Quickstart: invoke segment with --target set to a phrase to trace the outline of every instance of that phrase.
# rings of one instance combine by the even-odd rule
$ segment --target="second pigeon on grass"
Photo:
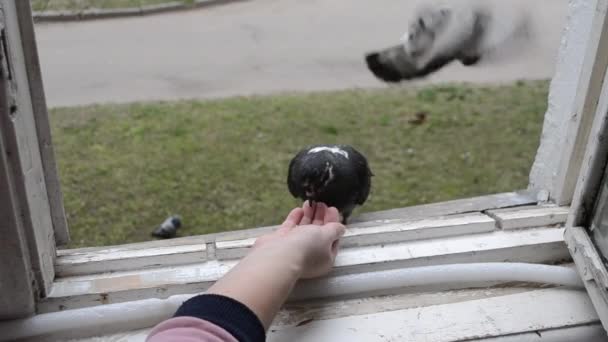
[[[305,148],[296,154],[289,165],[287,184],[290,192],[294,197],[315,202],[322,202],[329,206],[336,207],[340,213],[344,224],[356,206],[364,204],[370,192],[372,172],[364,155],[351,146],[347,145],[316,145]]]

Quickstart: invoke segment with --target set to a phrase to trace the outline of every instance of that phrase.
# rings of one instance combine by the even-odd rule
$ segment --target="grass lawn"
[[[117,244],[151,239],[150,231],[170,214],[181,214],[184,223],[179,236],[209,233],[275,224],[298,202],[289,195],[286,185],[288,160],[303,146],[315,143],[351,143],[368,156],[374,174],[372,194],[366,205],[355,212],[379,210],[524,188],[539,139],[548,90],[548,82],[519,82],[510,86],[483,87],[460,85],[446,85],[410,90],[399,88],[235,98],[221,100],[142,103],[123,105],[100,105],[71,108],[58,108],[51,111],[52,129],[72,239],[71,247]],[[428,112],[427,120],[420,125],[409,122],[421,111]]]
[[[173,2],[192,3],[194,0],[116,0],[30,0],[33,11],[56,10],[72,10],[77,11],[94,8],[100,9],[119,8],[129,8],[147,5],[152,5]]]

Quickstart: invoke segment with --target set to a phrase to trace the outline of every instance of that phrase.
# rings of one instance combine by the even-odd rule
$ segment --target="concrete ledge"
[[[196,0],[192,3],[185,3],[182,1],[174,1],[156,5],[149,5],[137,7],[114,9],[101,9],[93,8],[80,11],[57,11],[53,10],[38,12],[33,12],[33,17],[35,22],[51,22],[74,21],[86,20],[103,19],[149,15],[176,11],[193,9],[244,1],[247,0]]]

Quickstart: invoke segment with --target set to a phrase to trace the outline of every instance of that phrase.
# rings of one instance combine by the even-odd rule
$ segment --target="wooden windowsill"
[[[515,197],[511,194],[492,195],[491,199],[498,199],[502,207],[487,199],[485,208],[470,212],[470,200],[464,200],[460,209],[449,202],[448,211],[435,204],[426,213],[439,213],[439,216],[424,216],[425,210],[417,208],[418,215],[412,215],[411,221],[400,217],[394,219],[384,218],[356,222],[349,226],[331,276],[409,267],[455,263],[512,261],[542,263],[555,263],[570,259],[563,237],[563,225],[569,208],[548,205],[530,206],[531,197]],[[257,237],[272,227],[212,236],[201,236],[171,240],[92,249],[63,250],[57,259],[58,276],[49,295],[38,306],[38,312],[43,313],[151,298],[164,298],[177,294],[197,293],[203,291],[232,267],[247,252]],[[516,201],[504,201],[508,197]],[[461,284],[460,288],[466,288],[467,284]]]

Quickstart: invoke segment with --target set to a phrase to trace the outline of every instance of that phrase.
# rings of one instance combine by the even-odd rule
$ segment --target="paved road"
[[[365,52],[394,44],[405,29],[405,21],[415,1],[401,0],[257,0],[210,8],[144,17],[66,23],[38,24],[36,28],[47,98],[50,106],[63,106],[107,102],[127,102],[139,100],[219,97],[289,91],[338,89],[356,87],[384,87],[366,69],[362,58]],[[421,83],[450,81],[505,82],[520,79],[551,78],[560,37],[567,12],[567,0],[533,0],[542,6],[542,11],[535,11],[542,38],[518,57],[505,63],[470,69],[454,64]]]

